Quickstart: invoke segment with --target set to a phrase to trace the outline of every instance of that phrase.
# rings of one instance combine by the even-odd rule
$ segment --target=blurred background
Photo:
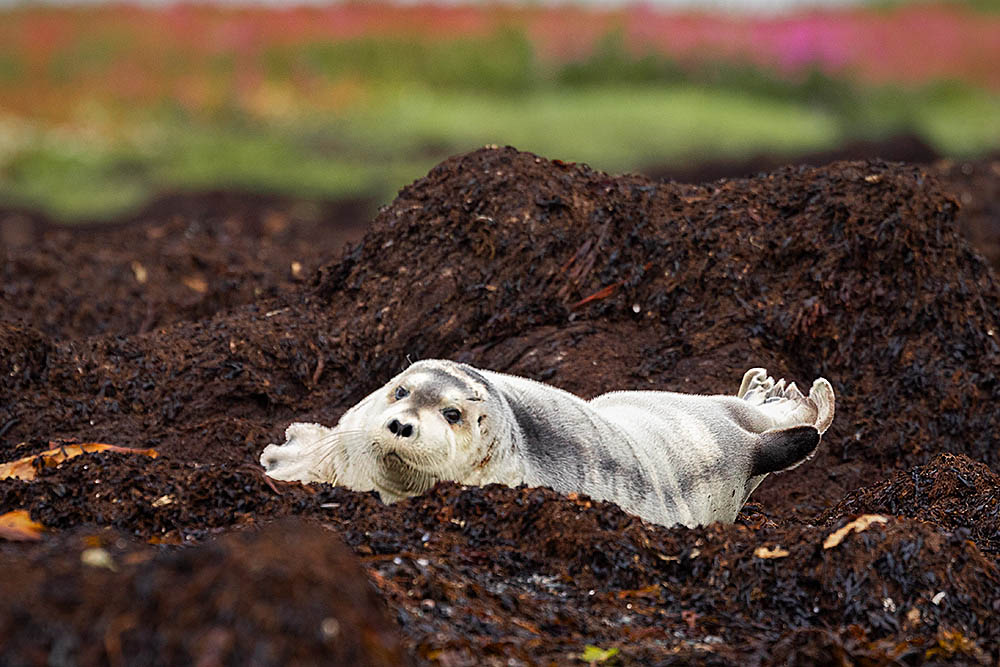
[[[609,172],[636,171],[688,180],[746,173],[804,157],[870,155],[920,161],[985,158],[1000,148],[1000,0],[957,0],[950,2],[798,2],[791,0],[663,0],[633,5],[617,1],[502,3],[203,3],[24,3],[0,0],[0,206],[41,212],[58,221],[93,221],[125,218],[162,192],[247,191],[304,199],[364,201],[373,209],[448,155],[490,144],[507,144],[565,161],[582,161]]]

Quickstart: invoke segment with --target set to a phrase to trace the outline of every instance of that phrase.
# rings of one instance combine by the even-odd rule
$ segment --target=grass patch
[[[508,96],[468,93],[439,93],[423,88],[410,88],[384,97],[370,112],[354,114],[335,127],[347,138],[382,155],[456,152],[489,143],[506,144],[569,161],[581,161],[609,171],[631,170],[648,163],[751,153],[760,150],[783,152],[832,145],[838,138],[836,119],[823,111],[788,103],[688,85],[649,86],[565,88]]]
[[[45,141],[21,149],[3,166],[0,199],[41,206],[60,219],[113,217],[138,205],[152,192],[164,189],[244,188],[319,198],[370,196],[387,202],[400,187],[420,176],[444,157],[491,143],[505,144],[570,161],[581,161],[611,172],[635,169],[647,164],[763,152],[787,152],[831,146],[839,139],[836,119],[824,112],[785,103],[690,86],[660,87],[602,87],[546,90],[510,95],[458,91],[439,93],[419,86],[378,93],[371,104],[342,116],[317,115],[290,122],[192,120],[173,114],[143,120],[151,126],[146,143],[71,145],[64,141]]]
[[[857,138],[877,139],[899,132],[918,133],[944,154],[959,156],[980,154],[1000,146],[1000,96],[957,84],[941,84],[916,90],[893,87],[866,87],[815,70],[786,75],[732,63],[704,63],[682,67],[662,56],[629,53],[621,33],[611,33],[591,54],[574,63],[541,63],[523,32],[502,30],[486,40],[431,41],[364,38],[340,42],[270,45],[252,60],[223,51],[202,59],[142,60],[143,66],[163,70],[137,79],[127,69],[117,73],[143,99],[133,99],[102,81],[136,42],[122,32],[91,39],[52,59],[48,73],[55,88],[38,88],[48,100],[64,100],[61,91],[82,91],[73,120],[55,128],[0,115],[0,202],[40,208],[63,220],[111,218],[141,205],[151,194],[164,189],[240,188],[312,198],[365,197],[385,201],[444,157],[488,144],[508,144],[549,157],[582,162],[612,173],[643,167],[821,150]],[[12,92],[41,83],[23,75],[19,58],[0,49],[0,81]],[[151,92],[142,87],[155,79],[166,92]]]
[[[856,136],[875,138],[903,130],[917,131],[945,154],[972,155],[1000,144],[1000,116],[995,96],[948,87],[900,100],[896,91],[883,91],[862,100],[851,118],[820,105],[693,84],[553,87],[512,94],[432,90],[424,86],[386,87],[369,95],[366,104],[341,114],[312,114],[278,122],[231,115],[202,120],[171,112],[128,122],[148,130],[134,132],[145,140],[99,142],[76,139],[69,130],[38,133],[42,140],[22,142],[17,149],[0,153],[0,201],[40,207],[63,220],[113,217],[140,205],[151,193],[165,189],[241,188],[315,198],[369,197],[388,202],[399,188],[422,175],[443,157],[494,142],[565,160],[585,162],[612,173],[650,166],[744,157],[758,153],[787,154],[825,149]]]

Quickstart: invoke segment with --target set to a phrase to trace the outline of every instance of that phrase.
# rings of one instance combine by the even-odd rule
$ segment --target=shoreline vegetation
[[[146,8],[119,5],[64,8],[21,7],[0,11],[0,205],[36,208],[62,221],[108,219],[138,208],[158,191],[233,188],[319,199],[366,198],[381,202],[446,156],[488,144],[505,144],[614,172],[762,154],[793,155],[832,148],[849,141],[909,133],[920,137],[944,156],[969,157],[996,151],[1000,141],[1000,45],[987,35],[1000,33],[1000,16],[951,5],[813,11],[761,18],[637,8],[614,9],[342,5],[288,9],[193,6]]]

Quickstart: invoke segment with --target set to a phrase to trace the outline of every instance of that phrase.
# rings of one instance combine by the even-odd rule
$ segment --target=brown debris
[[[39,541],[45,526],[31,519],[29,513],[25,510],[12,510],[0,515],[0,539],[12,541]]]
[[[11,478],[27,481],[34,480],[39,466],[53,467],[69,459],[83,454],[104,451],[114,451],[122,453],[138,454],[154,458],[159,455],[154,449],[131,449],[103,443],[63,443],[54,448],[7,463],[0,464],[0,480]],[[58,443],[48,443],[53,446]]]
[[[873,514],[865,514],[839,528],[828,536],[823,543],[823,549],[831,549],[836,547],[841,544],[846,537],[852,533],[859,533],[869,529],[872,525],[884,524],[888,522],[887,517]]]

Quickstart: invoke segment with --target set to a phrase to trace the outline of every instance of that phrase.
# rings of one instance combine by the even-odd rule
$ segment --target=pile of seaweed
[[[367,225],[369,204],[363,201],[309,202],[269,195],[222,192],[192,194],[175,193],[160,196],[139,211],[112,223],[80,222],[67,227],[35,212],[0,210],[0,297],[5,319],[13,315],[55,338],[77,338],[106,334],[127,335],[146,332],[182,320],[195,320],[293,288],[310,277],[318,265],[331,260],[346,242],[359,241]]]
[[[509,149],[481,151],[444,163],[404,191],[376,218],[371,234],[342,261],[323,268],[317,289],[333,311],[352,314],[342,330],[341,364],[385,378],[411,358],[447,356],[540,377],[586,395],[624,386],[732,394],[744,370],[757,364],[802,383],[824,375],[837,387],[839,418],[827,437],[820,469],[829,471],[835,495],[860,484],[876,470],[925,462],[937,451],[960,451],[994,466],[1000,465],[1000,451],[988,434],[998,433],[1000,415],[992,408],[1000,393],[998,288],[992,272],[955,231],[955,203],[922,168],[881,163],[838,163],[820,169],[788,167],[763,177],[696,186],[654,183],[637,176],[613,178],[579,165],[553,163]]]
[[[108,532],[69,531],[46,540],[28,555],[9,549],[0,549],[0,562],[5,576],[3,612],[0,616],[0,653],[8,664],[106,664],[269,664],[312,663],[319,655],[336,664],[408,664],[407,653],[377,594],[368,585],[355,557],[328,531],[303,521],[289,520],[252,532],[228,535],[204,545],[166,551]]]
[[[962,532],[975,541],[981,549],[995,556],[1000,555],[1000,478],[986,466],[961,455],[939,454],[928,464],[897,473],[888,479],[859,489],[851,493],[820,517],[819,523],[832,523],[844,516],[866,513],[882,513],[917,518],[954,531]]]
[[[0,636],[21,649],[59,646],[58,638],[68,636],[99,658],[127,646],[137,658],[160,650],[162,663],[194,661],[219,654],[235,665],[259,645],[265,663],[278,664],[290,658],[335,659],[351,650],[373,662],[393,664],[394,644],[380,620],[380,610],[357,589],[356,565],[338,562],[344,557],[309,524],[319,523],[339,534],[352,548],[394,613],[412,652],[425,661],[464,664],[488,662],[575,662],[588,645],[612,649],[629,662],[777,664],[838,658],[842,661],[988,663],[998,656],[1000,570],[988,548],[994,538],[936,522],[941,513],[958,510],[959,500],[942,496],[898,516],[845,513],[822,527],[746,511],[736,525],[670,529],[643,523],[610,504],[559,495],[547,489],[467,488],[444,482],[425,495],[385,507],[376,497],[326,485],[270,484],[256,471],[102,452],[41,470],[33,482],[0,482],[1,505],[22,507],[56,534],[32,550],[0,548],[0,560],[11,573],[3,608]],[[928,466],[908,473],[939,487],[954,473],[970,476],[977,464],[957,455],[940,467]],[[258,532],[252,528],[291,516],[309,521]],[[978,481],[980,495],[1000,492],[995,479]],[[339,639],[321,631],[328,617],[345,633]],[[87,547],[108,551],[103,560],[82,557]],[[236,531],[242,537],[211,541],[211,536]],[[111,636],[111,649],[86,645]],[[345,611],[357,607],[367,615],[360,619]],[[969,510],[980,504],[980,498],[968,497]]]
[[[1000,658],[996,503],[1000,462],[998,291],[995,276],[956,231],[956,202],[925,168],[873,161],[786,168],[759,177],[694,186],[607,174],[509,149],[488,148],[445,161],[380,211],[364,239],[332,263],[304,254],[301,266],[319,266],[310,279],[290,280],[284,269],[263,273],[263,292],[246,292],[253,259],[238,253],[200,271],[209,285],[225,270],[240,276],[239,296],[206,314],[182,307],[155,326],[135,326],[136,303],[155,298],[158,282],[122,288],[121,279],[138,280],[128,252],[155,266],[157,241],[139,224],[129,247],[105,257],[104,281],[123,298],[121,327],[79,335],[29,308],[16,317],[17,292],[0,294],[0,462],[38,452],[63,439],[157,449],[160,458],[103,452],[37,468],[36,480],[0,480],[0,513],[24,509],[48,531],[39,543],[0,544],[4,563],[41,562],[89,582],[74,599],[60,599],[48,576],[23,577],[0,607],[0,637],[18,637],[9,654],[23,662],[65,654],[112,661],[126,643],[139,654],[237,664],[257,631],[263,663],[337,658],[337,637],[379,627],[375,610],[365,621],[319,605],[297,616],[288,610],[301,577],[326,592],[346,584],[310,528],[256,529],[293,514],[336,531],[354,551],[391,611],[408,651],[420,660],[453,664],[576,661],[590,644],[635,661],[773,664],[793,660],[990,662]],[[650,526],[609,505],[538,489],[437,487],[425,496],[386,507],[370,494],[268,481],[255,461],[291,421],[332,421],[412,359],[445,357],[541,379],[587,396],[625,387],[734,394],[744,370],[755,365],[805,385],[821,374],[836,387],[838,415],[815,461],[765,481],[738,524],[688,530]],[[176,600],[114,596],[97,624],[90,615],[101,587],[163,587],[174,570],[196,578],[216,548],[267,573],[297,529],[308,533],[309,549],[289,548],[279,574],[290,584],[237,593],[240,577],[178,593],[191,614],[172,614]],[[246,607],[282,616],[304,652],[295,654],[258,615],[229,635],[220,630]],[[79,298],[56,263],[47,281],[60,308]],[[345,648],[374,662],[392,660],[390,639]],[[34,261],[28,245],[6,252],[24,262]],[[100,559],[82,554],[91,542],[108,552]],[[205,243],[170,236],[172,247]]]

